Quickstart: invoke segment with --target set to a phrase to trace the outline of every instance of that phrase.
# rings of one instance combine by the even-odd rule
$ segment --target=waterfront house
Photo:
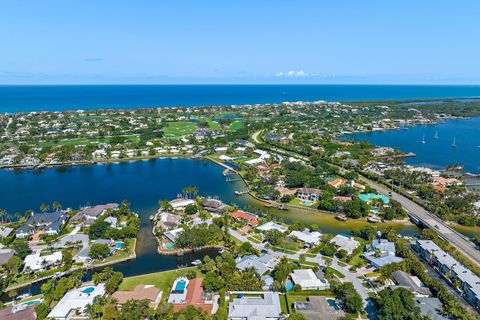
[[[164,233],[164,236],[173,243],[175,243],[176,240],[181,232],[185,231],[184,230],[183,228],[178,228],[176,229],[170,230]]]
[[[344,250],[349,254],[347,255],[351,255],[356,248],[360,246],[360,244],[358,241],[354,240],[353,236],[339,234],[330,240],[330,243],[334,245],[338,251],[343,250]]]
[[[316,231],[312,232],[307,229],[306,229],[302,231],[293,230],[288,236],[289,237],[300,241],[303,242],[306,247],[312,247],[318,245],[320,242],[322,235],[321,233]]]
[[[340,318],[346,314],[341,310],[337,304],[334,299],[321,296],[308,296],[305,301],[297,301],[293,303],[293,308],[297,314],[298,313],[302,314],[309,320],[336,320]]]
[[[119,205],[115,203],[107,203],[109,204],[100,205],[96,205],[92,207],[88,207],[84,208],[77,213],[72,217],[72,222],[77,223],[83,223],[87,225],[91,225],[98,217],[102,215],[108,210],[114,209],[118,208]]]
[[[264,232],[268,231],[277,230],[283,233],[285,233],[288,229],[287,227],[280,225],[272,221],[269,221],[262,225],[257,227],[257,230]]]
[[[220,213],[227,209],[229,207],[222,202],[222,201],[215,199],[203,199],[202,204],[202,205],[204,208],[206,210],[212,213]]]
[[[11,306],[7,306],[0,309],[0,320],[36,320],[37,318],[34,305],[28,305],[25,303],[20,304],[15,304]]]
[[[258,221],[257,217],[252,214],[245,212],[241,210],[235,210],[237,211],[233,211],[230,215],[233,219],[238,220],[242,220],[246,222],[248,226],[255,227],[258,225]]]
[[[48,235],[54,235],[58,233],[61,229],[66,221],[67,217],[68,217],[65,211],[54,211],[56,212],[36,213],[32,213],[32,214],[23,225],[16,230],[16,238],[25,238],[34,233],[38,231],[44,231]]]
[[[71,290],[65,294],[48,315],[47,318],[51,319],[60,320],[64,320],[74,318],[86,318],[84,312],[85,312],[85,308],[88,304],[92,304],[93,301],[96,296],[101,296],[105,295],[105,289],[104,284],[100,284],[96,286],[92,285],[84,286],[77,288]]]
[[[173,214],[166,212],[162,212],[159,217],[157,224],[159,226],[163,229],[166,230],[175,229],[179,225],[182,218],[178,215]]]
[[[280,293],[266,291],[268,292],[227,292],[227,296],[226,300],[230,302],[228,308],[228,320],[244,320],[267,319],[271,320],[276,319],[287,319],[288,315],[283,314],[280,302]]]
[[[116,291],[111,296],[117,300],[117,305],[120,307],[128,301],[131,300],[144,300],[148,301],[150,308],[155,310],[160,302],[161,296],[162,298],[162,293],[159,289],[152,285],[139,284],[135,287],[133,291]]]
[[[272,271],[277,264],[276,258],[269,254],[265,253],[260,256],[252,255],[243,256],[243,257],[237,260],[236,268],[240,270],[244,270],[248,268],[254,268],[259,275],[264,275],[268,271]]]
[[[40,256],[40,249],[38,251],[32,254],[26,256],[24,260],[24,270],[35,272],[43,270],[50,267],[55,266],[60,264],[62,260],[62,254],[60,251],[54,252],[52,254]]]
[[[184,210],[187,206],[191,204],[195,204],[195,201],[191,199],[179,198],[178,198],[171,201],[170,200],[170,204],[174,210]]]
[[[13,228],[2,226],[0,226],[0,239],[3,238],[8,237],[11,233],[13,230]]]
[[[203,279],[201,278],[188,279],[184,277],[179,277],[174,282],[168,299],[168,303],[173,304],[173,308],[174,312],[178,312],[189,306],[201,309],[211,316],[214,302],[214,294],[205,292],[203,288]]]
[[[116,217],[110,216],[111,217],[107,217],[104,221],[108,223],[109,223],[112,228],[117,228],[118,219]]]
[[[329,282],[325,279],[319,279],[313,271],[312,269],[298,269],[293,271],[290,275],[290,277],[293,283],[300,286],[302,290],[324,290],[329,288]]]
[[[480,277],[476,276],[472,271],[468,269],[449,254],[447,253],[431,240],[416,240],[415,248],[419,253],[422,259],[429,263],[432,267],[452,282],[456,281],[460,284],[459,288],[463,293],[465,299],[476,308],[480,308]]]
[[[322,192],[320,189],[312,188],[304,188],[306,187],[299,189],[296,194],[297,198],[302,201],[315,202],[319,201],[319,200],[321,196]]]
[[[374,239],[371,245],[367,246],[367,251],[364,255],[364,257],[372,266],[376,268],[380,268],[386,265],[393,263],[397,263],[403,261],[403,259],[395,255],[395,247],[394,243],[389,241],[385,239]]]

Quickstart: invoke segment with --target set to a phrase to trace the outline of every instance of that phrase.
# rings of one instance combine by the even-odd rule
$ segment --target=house
[[[291,232],[288,236],[288,237],[296,239],[304,243],[306,247],[310,247],[315,246],[319,244],[322,236],[320,232],[311,232],[307,229],[303,230],[305,231],[299,231],[295,230]]]
[[[170,230],[164,233],[164,236],[173,243],[175,242],[181,232],[185,231],[184,230],[183,228],[179,228],[171,230]]]
[[[159,217],[157,224],[158,225],[162,227],[162,229],[166,230],[175,229],[179,225],[182,218],[178,215],[173,214],[166,212],[162,212]]]
[[[293,303],[293,307],[296,313],[302,314],[309,320],[336,320],[340,318],[346,314],[341,310],[333,299],[322,296],[308,296],[305,301],[298,301]]]
[[[384,206],[389,204],[389,198],[386,196],[381,194],[369,193],[363,193],[359,195],[359,199],[369,204],[373,201],[371,200],[381,200]]]
[[[103,283],[98,285],[91,285],[85,286],[78,288],[73,289],[66,293],[48,315],[47,318],[51,319],[60,320],[68,319],[73,318],[77,318],[82,315],[84,315],[85,307],[89,304],[91,304],[96,296],[101,296],[105,295],[105,288]]]
[[[360,244],[358,241],[354,240],[353,236],[339,234],[330,240],[330,244],[334,245],[338,251],[343,250],[344,250],[349,254],[347,255],[351,255],[356,248],[360,246]]]
[[[247,224],[252,227],[256,227],[258,225],[258,221],[257,217],[252,214],[247,213],[241,210],[236,210],[231,213],[230,216],[236,220],[241,220],[246,221]]]
[[[174,281],[168,301],[168,303],[173,304],[173,311],[178,312],[184,309],[188,306],[192,306],[196,308],[200,308],[210,315],[212,314],[214,299],[213,294],[205,292],[203,288],[203,279],[201,278],[188,279],[184,277],[180,277]]]
[[[328,181],[327,184],[337,189],[341,187],[346,185],[347,181],[345,179],[341,178],[336,178],[336,179]]]
[[[352,201],[352,197],[350,196],[334,196],[333,199],[335,201],[345,202]]]
[[[159,304],[162,294],[162,293],[159,289],[152,285],[146,285],[140,284],[135,287],[133,291],[117,291],[112,294],[112,297],[115,298],[120,306],[124,304],[130,300],[147,300],[151,308],[155,310]]]
[[[206,210],[213,213],[220,213],[227,209],[228,207],[222,201],[215,199],[204,199],[202,203],[202,205],[204,208]]]
[[[268,231],[277,230],[283,233],[287,231],[288,229],[287,227],[280,225],[272,221],[269,221],[262,225],[257,227],[257,231],[258,230],[265,232]]]
[[[349,187],[352,187],[362,191],[363,191],[367,188],[365,186],[353,180],[351,180],[349,185],[351,186]]]
[[[195,204],[195,201],[191,199],[178,198],[171,201],[170,200],[170,204],[174,210],[182,210],[186,207],[191,204]]]
[[[11,233],[13,230],[13,228],[2,226],[0,226],[0,239],[3,238],[8,237]]]
[[[371,153],[374,156],[383,156],[394,152],[394,149],[390,147],[377,147],[372,150]]]
[[[473,306],[476,308],[480,308],[480,278],[433,242],[430,240],[416,240],[415,248],[423,259],[429,263],[432,267],[447,278],[452,282],[456,281],[460,284],[459,289],[463,291],[464,298]]]
[[[49,267],[60,264],[62,260],[62,253],[59,251],[51,253],[53,254],[41,256],[39,250],[33,254],[26,256],[24,260],[24,270],[29,270],[34,272],[43,270]]]
[[[40,213],[32,213],[32,214],[23,225],[16,230],[16,238],[25,238],[34,233],[40,230],[44,231],[47,235],[54,235],[58,233],[61,229],[67,218],[67,215],[65,211],[54,211],[56,212]]]
[[[299,189],[290,189],[282,186],[278,186],[274,188],[276,189],[275,190],[279,191],[281,197],[286,196],[295,196],[298,190]]]
[[[227,292],[227,297],[234,296],[234,297],[229,304],[228,309],[228,320],[254,320],[267,319],[271,320],[276,319],[286,319],[288,315],[284,315],[280,303],[279,292],[267,292]],[[230,298],[226,299],[230,301]]]
[[[438,298],[430,297],[415,297],[414,300],[415,304],[420,308],[421,314],[422,316],[432,320],[448,320],[448,317],[444,316],[445,312],[444,312],[442,303]]]
[[[394,243],[389,241],[385,239],[375,239],[370,246],[367,246],[367,251],[364,255],[365,259],[370,262],[371,265],[377,269],[389,264],[393,263],[397,263],[403,261],[403,259],[395,255],[395,247]]]
[[[392,273],[392,276],[395,281],[397,285],[390,288],[395,289],[399,287],[404,288],[413,293],[417,297],[426,297],[431,295],[430,290],[421,283],[420,280],[415,279],[411,276],[405,272],[401,270],[397,270]]]
[[[321,197],[322,192],[320,189],[312,188],[304,188],[306,187],[299,189],[296,194],[297,198],[302,201],[315,202],[320,200],[320,195]]]
[[[109,223],[112,228],[117,228],[118,219],[115,217],[109,216],[111,217],[107,217],[104,221],[108,223]]]
[[[259,275],[264,275],[268,271],[272,271],[277,264],[276,260],[271,254],[264,253],[259,257],[255,255],[250,255],[244,256],[237,260],[236,268],[240,270],[244,270],[250,268],[254,268]]]
[[[81,210],[76,214],[72,217],[72,222],[80,222],[84,223],[88,225],[92,224],[99,216],[103,215],[106,211],[110,209],[114,209],[118,208],[119,205],[115,203],[107,203],[109,204],[101,205],[97,205],[92,207],[88,207]]]
[[[295,285],[299,285],[303,290],[324,290],[329,288],[329,282],[325,279],[319,279],[315,274],[312,269],[298,269],[293,271],[290,275],[291,280]]]
[[[10,249],[0,249],[0,266],[4,264],[14,255],[15,251]]]
[[[88,245],[89,241],[89,236],[86,234],[77,233],[75,234],[69,234],[64,236],[60,238],[56,241],[55,246],[57,248],[61,248],[79,246],[83,246]]]

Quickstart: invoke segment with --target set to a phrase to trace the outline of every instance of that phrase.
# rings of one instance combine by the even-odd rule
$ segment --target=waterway
[[[380,131],[348,135],[347,137],[360,140],[366,140],[375,145],[382,146],[388,146],[406,152],[413,152],[417,156],[404,160],[408,164],[429,167],[435,169],[442,169],[450,165],[459,164],[463,164],[465,171],[472,173],[480,173],[480,116],[475,118],[458,120],[451,120],[433,125],[421,125],[398,130]],[[452,145],[455,140],[455,146]]]
[[[202,196],[216,197],[229,204],[235,203],[240,207],[256,207],[259,212],[272,215],[286,222],[298,221],[317,224],[322,232],[327,233],[349,232],[367,224],[366,222],[350,220],[345,222],[337,221],[333,215],[298,209],[285,211],[265,208],[260,202],[247,195],[237,197],[233,192],[244,188],[243,182],[227,182],[222,174],[223,168],[206,160],[178,159],[156,159],[154,160],[85,166],[57,168],[49,168],[39,171],[17,170],[0,170],[0,204],[8,213],[23,212],[29,209],[38,210],[41,204],[57,201],[65,208],[78,208],[82,206],[114,202],[120,202],[125,199],[129,201],[133,210],[139,213],[141,222],[136,251],[137,258],[128,262],[115,265],[114,269],[123,272],[126,277],[130,276],[173,269],[188,264],[193,260],[201,258],[206,254],[213,256],[217,254],[216,250],[212,250],[188,254],[181,257],[171,256],[162,256],[157,253],[157,243],[151,232],[149,216],[157,211],[159,199],[173,199],[187,186],[196,186]],[[418,228],[410,223],[391,224],[400,234],[409,235],[418,234]],[[38,292],[40,286],[36,285],[29,289],[33,293]]]

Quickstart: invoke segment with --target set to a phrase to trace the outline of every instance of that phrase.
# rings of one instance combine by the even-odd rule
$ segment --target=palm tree
[[[173,209],[173,208],[169,201],[165,200],[160,200],[159,203],[160,209],[163,211],[172,211]]]
[[[56,201],[55,200],[52,204],[52,208],[56,211],[58,211],[62,209],[62,207],[60,203]]]
[[[2,223],[3,224],[4,222],[4,218],[6,214],[6,211],[4,209],[0,209],[0,215]]]
[[[50,208],[48,204],[43,203],[42,205],[41,203],[40,210],[40,211],[44,213],[48,211]]]
[[[22,215],[18,212],[17,211],[14,215],[14,216],[17,222],[18,221],[22,218]]]

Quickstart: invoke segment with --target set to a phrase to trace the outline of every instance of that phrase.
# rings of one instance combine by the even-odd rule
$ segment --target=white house
[[[353,236],[349,236],[340,234],[338,234],[329,242],[334,245],[338,251],[343,250],[344,250],[349,254],[347,255],[351,255],[353,252],[360,244],[358,241],[354,240]]]
[[[60,251],[54,252],[50,255],[40,256],[40,251],[38,251],[33,254],[26,256],[24,261],[25,263],[25,270],[30,270],[34,272],[42,270],[49,266],[56,265],[60,263],[62,259],[62,254]]]
[[[320,232],[311,232],[307,229],[303,230],[305,231],[295,231],[297,230],[292,231],[289,235],[290,238],[295,238],[302,242],[307,246],[311,247],[319,244],[322,236]]]
[[[319,279],[315,274],[312,269],[299,269],[293,271],[290,275],[291,280],[295,285],[299,285],[303,290],[324,290],[328,288],[330,283],[325,279]]]
[[[263,232],[268,231],[277,230],[283,233],[287,231],[288,229],[287,227],[283,226],[271,221],[270,221],[256,228],[258,229],[256,230],[265,231]]]

